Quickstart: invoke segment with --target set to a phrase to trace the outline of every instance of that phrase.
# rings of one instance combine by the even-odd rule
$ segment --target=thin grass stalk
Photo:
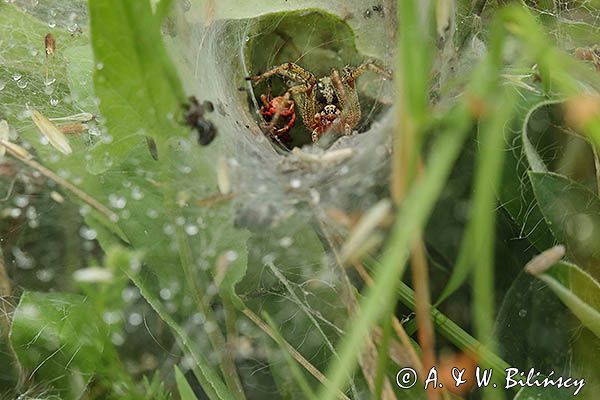
[[[10,339],[10,335],[12,324],[11,316],[14,312],[15,307],[11,300],[13,293],[13,291],[9,276],[6,269],[2,250],[0,248],[0,330],[2,335],[2,339],[11,358],[13,363],[13,368],[17,378],[16,390],[20,390],[26,382],[26,374],[13,347]]]
[[[283,354],[292,372],[294,378],[307,398],[310,400],[318,400],[318,399],[296,363],[290,353],[288,353],[285,349],[286,342],[277,330],[277,326],[272,318],[264,312],[264,317],[271,329],[270,329],[274,336],[271,337],[275,340],[279,347],[283,349]]]
[[[501,177],[505,151],[505,126],[509,123],[513,113],[513,96],[504,96],[498,101],[490,119],[482,123],[480,135],[481,147],[477,164],[477,172],[475,188],[475,201],[472,219],[474,230],[473,241],[471,250],[473,255],[472,261],[476,264],[473,269],[473,311],[475,331],[479,339],[490,351],[494,352],[496,348],[493,329],[495,316],[494,263],[495,233],[496,207],[497,202],[496,195]],[[484,390],[484,399],[504,399],[504,393],[490,388]],[[514,89],[508,89],[514,93]]]
[[[191,252],[187,238],[181,227],[177,227],[176,234],[181,264],[187,283],[191,289],[192,295],[199,311],[206,316],[207,321],[211,321],[218,327],[218,322],[206,297],[202,295],[202,292],[198,284],[198,277],[194,274]],[[219,365],[225,381],[228,386],[237,399],[243,400],[246,398],[244,392],[243,387],[239,378],[231,350],[220,329],[213,329],[207,332],[208,337],[215,352],[220,352]]]
[[[319,220],[320,229],[326,240],[335,258],[335,270],[341,285],[341,297],[350,317],[355,317],[359,309],[358,301],[354,293],[354,287],[351,282],[343,265],[340,254],[325,226],[321,220]],[[360,353],[358,357],[358,362],[369,387],[372,393],[377,393],[377,385],[378,367],[380,363],[379,357],[382,353],[377,351],[372,335],[372,331],[363,338],[364,349]],[[385,400],[394,400],[396,397],[389,381],[385,376],[381,376],[381,391],[378,398]],[[336,352],[336,357],[340,357]]]
[[[420,379],[424,382],[426,378],[426,375],[420,358],[414,348],[410,338],[403,326],[394,314],[391,319],[394,331],[400,340],[405,351],[407,352]],[[369,287],[373,285],[373,280],[362,264],[358,263],[352,263],[361,278]]]
[[[283,345],[285,350],[313,376],[323,385],[331,387],[331,382],[315,367],[307,360],[291,345],[284,339],[279,336],[281,340],[281,344]],[[275,341],[277,342],[278,335],[270,328],[268,324],[264,321],[250,309],[246,307],[241,312],[264,332]],[[344,393],[334,388],[334,398],[346,400],[350,400]]]
[[[423,241],[420,237],[413,247],[411,259],[411,265],[413,285],[415,293],[416,305],[415,311],[418,329],[418,338],[422,353],[423,366],[425,370],[429,370],[436,365],[435,342],[435,334],[430,314],[431,304],[429,290],[429,274]],[[431,400],[439,398],[439,392],[432,386],[428,386],[428,398]]]
[[[386,373],[389,362],[388,361],[388,354],[390,346],[392,330],[392,318],[384,318],[381,339],[378,346],[377,357],[377,367],[374,382],[374,394],[377,399],[381,398],[383,392]],[[393,315],[395,311],[395,304],[389,304],[388,309],[385,313],[385,315]]]
[[[459,154],[471,125],[471,119],[466,108],[457,108],[452,116],[451,127],[437,138],[433,146],[429,162],[422,179],[415,184],[406,197],[403,206],[398,213],[394,227],[380,267],[377,271],[373,286],[368,289],[352,325],[354,329],[343,338],[339,348],[340,359],[333,360],[329,374],[334,388],[344,387],[346,378],[356,367],[357,355],[362,350],[363,338],[368,335],[370,330],[383,316],[385,305],[396,301],[396,290],[404,272],[410,246],[416,238],[415,232],[421,232],[441,192],[450,173],[451,168]],[[325,388],[319,397],[325,400],[333,400],[335,393],[331,388]]]

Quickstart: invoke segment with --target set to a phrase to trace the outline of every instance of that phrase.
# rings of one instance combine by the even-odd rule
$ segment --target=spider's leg
[[[313,85],[316,83],[316,79],[313,74],[296,64],[290,62],[277,66],[266,72],[261,75],[246,77],[246,79],[257,83],[265,80],[275,75],[277,75],[289,79],[294,82],[301,82],[307,85]]]
[[[344,128],[343,133],[347,135],[351,134],[353,128],[357,126],[360,121],[362,115],[359,100],[355,86],[348,83],[345,79],[341,78],[339,73],[337,70],[333,70],[331,74],[331,78],[339,99],[341,112],[340,118]]]
[[[310,131],[310,130],[314,129],[313,117],[318,111],[318,105],[316,99],[316,90],[313,90],[314,86],[306,85],[305,84],[292,87],[287,90],[291,94],[295,101],[305,127]]]
[[[260,97],[260,98],[263,103],[264,107],[268,107],[267,108],[271,105],[269,103],[270,101],[270,97],[271,96],[262,94]]]
[[[353,87],[355,81],[363,74],[368,71],[376,73],[382,76],[386,79],[390,80],[394,79],[392,73],[377,63],[373,60],[369,60],[354,69],[349,68],[345,70],[344,79],[345,82]]]
[[[344,127],[344,135],[348,136],[352,135],[352,129],[349,124],[346,123]]]
[[[273,97],[272,96],[272,84],[271,79],[267,79],[267,97],[269,102],[271,101]]]
[[[346,96],[347,96],[345,87],[341,77],[340,76],[339,72],[335,69],[334,69],[331,74],[331,80],[337,92],[338,98],[342,103],[342,108],[344,108],[344,104],[346,101]]]
[[[313,130],[311,137],[313,143],[317,143],[319,139],[320,136],[317,129]]]

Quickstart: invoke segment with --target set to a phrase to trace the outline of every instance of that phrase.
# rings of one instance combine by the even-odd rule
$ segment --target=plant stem
[[[423,363],[425,370],[429,370],[436,365],[435,344],[435,334],[430,314],[431,304],[429,290],[429,278],[427,262],[425,254],[425,248],[421,238],[419,238],[413,247],[411,258],[412,279],[415,292],[416,305],[415,310],[418,329],[418,336],[422,354]],[[432,386],[428,386],[427,392],[429,400],[434,400],[439,398],[439,392]]]
[[[14,306],[11,301],[12,291],[12,287],[9,276],[6,270],[2,251],[0,248],[0,330],[2,334],[2,338],[8,351],[13,359],[15,373],[17,377],[17,383],[16,388],[19,389],[23,387],[26,377],[25,371],[20,363],[16,353],[12,345],[10,338],[10,334],[12,323],[10,316],[14,311]]]
[[[292,346],[288,342],[281,338],[282,343],[291,356],[298,362],[321,383],[326,386],[330,386],[331,384],[325,376],[315,367],[308,361]],[[241,311],[263,331],[276,342],[278,341],[278,337],[264,321],[250,309],[246,307]],[[350,400],[343,392],[336,390],[337,397],[346,400]]]
[[[465,106],[454,110],[450,126],[438,136],[433,145],[430,158],[423,178],[417,182],[408,193],[399,212],[380,266],[372,287],[367,291],[358,314],[354,319],[353,328],[342,340],[340,350],[340,360],[333,360],[330,378],[336,387],[342,387],[347,376],[354,369],[357,355],[362,347],[364,338],[383,315],[381,305],[395,302],[397,286],[401,281],[410,247],[415,239],[415,233],[422,230],[440,195],[453,165],[459,154],[471,126],[471,118]],[[331,399],[334,393],[330,388],[320,396],[324,399]]]
[[[71,183],[64,179],[34,160],[33,160],[31,155],[23,148],[13,143],[0,139],[0,146],[4,146],[9,153],[17,159],[32,168],[36,170],[47,178],[55,182],[71,192],[76,196],[109,219],[113,223],[118,220],[118,216],[111,210]]]
[[[198,284],[198,277],[193,273],[191,250],[186,236],[181,227],[177,227],[176,232],[181,264],[185,276],[199,311],[205,315],[207,320],[213,322],[218,328],[218,322],[208,302],[206,297],[202,296],[202,292]],[[233,356],[227,343],[220,329],[207,330],[208,337],[215,352],[220,352],[220,368],[226,383],[238,399],[245,399],[243,388],[237,372]]]
[[[474,0],[473,3],[471,10],[471,13],[475,15],[480,16],[482,13],[487,3],[487,0]]]
[[[340,282],[341,290],[341,299],[351,317],[355,317],[359,308],[358,302],[354,293],[354,287],[351,283],[341,260],[339,252],[335,245],[331,236],[328,232],[325,225],[321,219],[319,219],[319,227],[327,242],[328,246],[335,258],[335,272]],[[364,349],[359,353],[358,362],[365,377],[372,393],[377,393],[377,378],[378,353],[375,345],[370,333],[364,337],[363,342]],[[381,395],[375,398],[388,399],[397,399],[388,378],[383,377],[382,384]]]

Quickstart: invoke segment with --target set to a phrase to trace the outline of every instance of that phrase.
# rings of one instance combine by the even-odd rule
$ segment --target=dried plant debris
[[[35,109],[30,109],[32,119],[35,124],[42,133],[48,140],[51,145],[62,153],[68,155],[72,153],[72,149],[67,138],[66,137],[57,126],[41,113]]]

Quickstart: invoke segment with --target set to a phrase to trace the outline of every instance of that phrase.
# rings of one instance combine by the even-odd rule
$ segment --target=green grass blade
[[[329,376],[332,383],[318,398],[332,400],[336,397],[336,389],[343,387],[347,378],[354,370],[364,337],[369,334],[370,328],[379,321],[386,304],[394,301],[395,291],[405,268],[405,264],[409,254],[409,248],[417,233],[422,230],[443,188],[452,166],[458,156],[471,125],[471,119],[466,109],[458,109],[453,116],[454,120],[450,128],[438,137],[432,149],[431,156],[423,179],[416,183],[406,197],[404,204],[397,217],[397,221],[403,221],[395,225],[390,240],[391,245],[387,249],[380,267],[377,271],[373,285],[367,292],[366,296],[361,303],[360,312],[351,324],[353,328],[342,341],[340,348],[340,358],[333,361]]]
[[[263,313],[263,316],[273,332],[274,339],[280,348],[282,354],[291,370],[293,376],[302,391],[308,400],[317,400],[318,398],[310,386],[303,373],[298,366],[297,362],[294,360],[285,348],[285,342],[278,330],[277,325],[271,317],[267,313]]]
[[[178,390],[181,400],[197,400],[197,398],[189,384],[187,380],[176,364],[174,368],[175,377]]]
[[[473,243],[481,240],[486,241],[490,238],[493,243],[494,205],[497,181],[499,182],[504,154],[503,148],[504,132],[504,125],[509,122],[512,111],[511,99],[507,99],[502,90],[499,95],[493,95],[490,101],[486,99],[485,104],[491,117],[483,119],[480,125],[480,132],[479,136],[481,145],[476,164],[476,171],[475,186],[473,190],[473,213],[465,232],[456,265],[449,282],[440,296],[436,304],[440,303],[460,287],[467,278],[474,264],[480,264],[481,258],[488,259],[490,254],[482,254],[476,255],[476,251],[490,252],[490,243],[482,243],[477,245]],[[482,65],[480,71],[488,76],[484,81],[486,86],[477,90],[482,99],[485,92],[494,93],[499,83],[499,75],[502,65],[501,53],[504,45],[503,31],[497,22],[493,28],[490,43],[489,55]],[[488,290],[490,285],[486,284]]]
[[[235,396],[230,391],[224,383],[221,378],[207,358],[202,354],[194,350],[191,340],[186,333],[169,315],[160,303],[151,293],[147,288],[143,280],[139,275],[131,273],[127,269],[123,269],[129,278],[136,286],[139,289],[140,293],[164,322],[168,325],[185,350],[193,357],[196,367],[194,370],[195,374],[204,390],[211,400],[234,400]]]
[[[481,365],[485,367],[494,369],[495,374],[504,374],[505,370],[511,366],[508,363],[484,346],[458,325],[437,309],[432,307],[431,312],[433,321],[438,331],[446,338],[456,346],[467,353],[475,355]],[[406,306],[413,310],[415,309],[415,299],[413,290],[405,283],[401,282],[398,292],[400,301]]]

